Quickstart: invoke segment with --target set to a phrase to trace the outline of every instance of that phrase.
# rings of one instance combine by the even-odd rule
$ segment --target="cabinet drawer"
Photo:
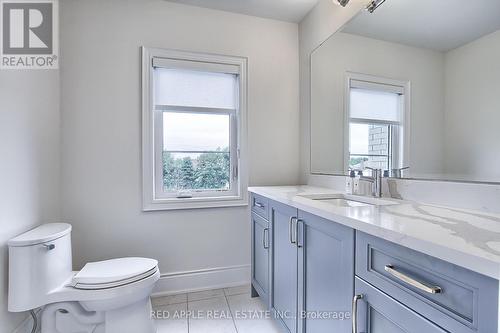
[[[357,231],[356,248],[356,275],[362,278],[417,312],[446,329],[457,333],[474,331],[483,332],[497,332],[497,326],[496,320],[498,305],[498,281],[438,259]]]
[[[378,333],[449,333],[403,305],[357,277],[355,280],[355,293],[356,297],[362,297],[354,303],[357,307],[357,311],[353,315],[357,324],[355,332]]]
[[[269,203],[268,199],[259,195],[255,194],[252,193],[251,198],[251,207],[252,211],[258,214],[263,217],[267,220],[269,220]]]

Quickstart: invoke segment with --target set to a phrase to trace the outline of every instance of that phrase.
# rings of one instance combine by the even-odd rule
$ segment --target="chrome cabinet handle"
[[[357,295],[355,295],[352,302],[352,333],[357,333],[357,310],[358,300],[363,299],[364,296],[361,294]]]
[[[44,246],[47,251],[49,251],[55,249],[55,244],[42,244],[42,246]]]
[[[298,248],[302,248],[303,246],[304,228],[303,230],[304,225],[302,220],[298,219],[297,218],[296,227],[296,243]],[[300,234],[299,232],[300,229]]]
[[[431,294],[437,294],[442,293],[442,288],[438,287],[440,286],[435,286],[429,285],[423,282],[418,281],[396,270],[393,265],[386,265],[385,267],[385,271],[387,272],[399,280],[400,280],[418,289]]]
[[[270,229],[267,228],[263,229],[263,245],[264,249],[268,249],[269,247],[269,230]]]
[[[264,204],[260,203],[256,201],[254,202],[254,206],[264,209],[262,208],[265,208]]]
[[[295,217],[290,217],[289,224],[289,235],[290,243],[292,244],[296,244],[296,237],[294,237],[294,225],[293,227],[294,222],[298,219]]]

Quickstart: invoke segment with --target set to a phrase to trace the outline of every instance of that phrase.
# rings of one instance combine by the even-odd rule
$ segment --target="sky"
[[[229,147],[229,139],[230,135],[229,130],[230,119],[229,115],[213,114],[201,114],[183,113],[163,112],[164,135],[163,136],[164,150],[174,151],[172,150],[193,151],[191,150],[213,151],[219,148],[224,148]]]
[[[350,146],[350,153],[355,154],[368,154],[369,130],[369,124],[362,124],[350,123],[350,138],[349,142]]]

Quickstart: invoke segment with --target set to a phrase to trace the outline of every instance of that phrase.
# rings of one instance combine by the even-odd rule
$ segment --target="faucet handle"
[[[380,178],[382,175],[383,170],[378,168],[364,167],[367,169],[372,171],[372,175],[375,177],[379,176]]]
[[[362,176],[363,174],[363,170],[361,169],[349,168],[349,176],[353,175],[352,174],[352,172],[353,172],[359,176]]]
[[[395,168],[391,169],[391,171],[390,176],[394,178],[401,178],[402,174],[402,171],[411,168],[408,166],[404,166],[406,167],[399,168]]]

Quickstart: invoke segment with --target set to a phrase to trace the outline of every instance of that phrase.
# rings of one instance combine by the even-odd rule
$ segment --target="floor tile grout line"
[[[175,305],[187,303],[187,301],[181,301],[183,302],[179,302],[164,304],[152,304],[153,308],[164,307],[172,305]]]
[[[217,298],[225,297],[225,295],[221,295],[217,296],[213,296],[206,298],[191,300],[190,301],[190,302],[194,302],[208,300],[212,299]]]
[[[187,316],[186,320],[187,322],[187,333],[191,332],[191,322],[189,312],[189,304],[195,302],[208,300],[217,298],[221,298],[223,296],[225,300],[231,315],[232,322],[235,329],[235,333],[239,333],[236,321],[235,316],[230,306],[228,297],[243,295],[247,292],[237,292],[233,294],[228,294],[225,288],[218,288],[223,290],[223,295],[218,295],[214,295],[209,297],[200,299],[192,300],[189,299],[189,293],[185,293],[186,295],[186,301],[170,303],[171,304],[159,304],[153,307],[159,308],[173,305],[186,304]],[[178,295],[183,295],[181,294],[175,294]],[[161,296],[164,297],[169,297],[167,296]],[[154,297],[157,298],[162,298],[160,297]],[[213,290],[218,290],[217,288]]]
[[[231,314],[232,319],[234,328],[235,328],[236,333],[238,333],[238,329],[236,324],[235,315],[234,315],[230,305],[227,297],[229,297],[225,295],[225,299],[228,307]]]
[[[190,331],[190,316],[189,303],[189,299],[187,299],[186,306],[187,325],[187,333],[191,332]]]

